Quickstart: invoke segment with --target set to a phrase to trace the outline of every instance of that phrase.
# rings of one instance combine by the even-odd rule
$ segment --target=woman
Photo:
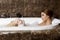
[[[43,22],[38,25],[42,26],[48,25],[52,24],[52,23],[53,11],[48,9],[46,9],[42,12],[41,13],[41,17],[43,21]]]
[[[48,9],[47,9],[42,12],[41,13],[41,17],[43,21],[43,22],[37,25],[42,26],[53,24],[52,23],[53,11]],[[11,26],[10,25],[14,26],[18,25],[16,26],[23,24],[24,22],[25,21],[19,19],[14,21],[13,21],[7,25]],[[25,25],[26,25],[26,24],[25,23]]]

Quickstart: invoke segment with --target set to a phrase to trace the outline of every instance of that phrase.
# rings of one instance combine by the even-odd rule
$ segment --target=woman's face
[[[43,21],[45,21],[50,17],[43,12],[41,12],[41,17]]]

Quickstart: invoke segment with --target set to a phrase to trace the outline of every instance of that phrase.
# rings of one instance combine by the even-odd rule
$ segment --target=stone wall
[[[5,14],[8,16],[12,17],[16,17],[16,13],[19,12],[25,17],[25,16],[30,17],[40,17],[40,14],[42,10],[47,8],[52,9],[54,9],[52,10],[56,13],[54,14],[56,18],[57,17],[60,18],[60,0],[0,0],[0,15]]]

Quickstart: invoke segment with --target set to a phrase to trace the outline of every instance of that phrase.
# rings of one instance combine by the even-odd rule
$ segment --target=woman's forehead
[[[46,14],[43,12],[41,12],[41,14]]]

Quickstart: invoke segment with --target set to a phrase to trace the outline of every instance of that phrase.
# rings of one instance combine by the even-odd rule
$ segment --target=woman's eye
[[[43,16],[44,16],[44,14],[40,15]]]

